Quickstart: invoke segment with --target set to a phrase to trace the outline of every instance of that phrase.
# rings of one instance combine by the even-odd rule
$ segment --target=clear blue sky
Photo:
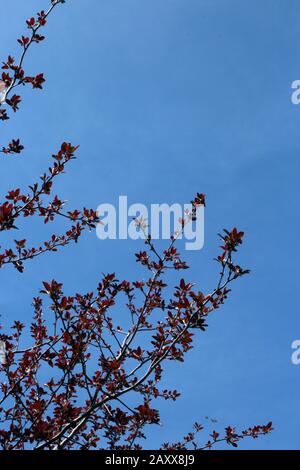
[[[27,61],[28,72],[46,72],[45,92],[24,92],[24,101],[20,113],[2,127],[1,144],[19,136],[27,149],[21,156],[0,159],[1,192],[33,182],[48,167],[49,157],[65,139],[80,144],[80,157],[56,186],[56,192],[69,201],[69,208],[86,205],[96,207],[103,202],[116,203],[120,194],[128,195],[130,203],[188,202],[197,191],[207,193],[205,248],[201,251],[186,254],[192,269],[185,275],[204,289],[212,288],[218,271],[212,260],[218,249],[217,233],[224,227],[237,226],[246,231],[246,241],[240,256],[241,264],[252,269],[251,275],[236,283],[230,300],[210,321],[207,333],[199,334],[196,347],[190,354],[184,366],[173,364],[168,365],[167,381],[170,388],[180,386],[183,395],[176,404],[160,402],[164,426],[151,431],[147,447],[156,447],[163,441],[176,440],[190,430],[191,424],[207,415],[218,419],[220,425],[235,424],[241,427],[273,420],[276,429],[269,437],[243,444],[242,448],[299,449],[300,404],[299,400],[300,368],[291,364],[291,341],[300,338],[299,303],[299,190],[300,106],[291,105],[291,81],[300,79],[299,26],[300,4],[295,0],[97,0],[68,0],[49,20],[45,43],[32,49]],[[42,280],[57,279],[63,282],[68,292],[93,290],[102,272],[116,271],[120,278],[136,278],[146,274],[138,270],[133,254],[142,248],[142,242],[124,241],[99,241],[94,234],[84,235],[79,245],[28,263],[22,276],[10,269],[1,270],[0,312],[5,327],[13,317],[27,322],[31,314],[31,298],[38,293]],[[46,0],[13,0],[2,7],[0,22],[1,34],[0,55],[3,60],[9,53],[17,54],[16,36],[23,32],[24,19],[48,5]],[[44,227],[27,225],[27,238],[35,242],[48,234]],[[51,230],[60,232],[64,226],[60,223]]]

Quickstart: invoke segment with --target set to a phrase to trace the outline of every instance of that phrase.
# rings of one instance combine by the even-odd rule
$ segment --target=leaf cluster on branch
[[[150,235],[145,237],[145,250],[136,253],[136,260],[148,272],[145,278],[132,281],[118,279],[115,273],[104,274],[94,291],[86,293],[75,292],[71,295],[64,292],[63,284],[56,280],[44,281],[40,296],[33,299],[34,316],[31,325],[27,327],[19,320],[14,320],[10,332],[0,334],[0,446],[3,450],[24,449],[85,449],[98,448],[121,449],[139,449],[146,436],[146,426],[160,424],[160,415],[155,403],[159,399],[176,401],[180,394],[177,390],[169,390],[161,385],[164,375],[164,368],[169,361],[184,362],[186,355],[193,347],[201,332],[206,331],[208,319],[226,300],[230,293],[230,284],[250,271],[235,263],[234,255],[243,241],[244,233],[234,228],[221,233],[221,251],[216,260],[221,269],[214,288],[208,292],[203,292],[183,277],[174,288],[168,285],[168,272],[189,269],[175,245],[179,234],[172,236],[169,244],[162,253],[157,250]],[[37,247],[29,247],[26,239],[15,239],[12,247],[5,248],[0,254],[0,270],[10,264],[22,273],[26,262],[46,252],[54,251],[72,241],[76,242],[85,229],[94,229],[98,221],[97,213],[92,209],[64,211],[65,202],[56,195],[52,197],[53,183],[75,157],[77,147],[65,142],[54,156],[52,164],[37,183],[31,184],[26,192],[18,188],[11,189],[0,204],[0,232],[16,230],[22,218],[36,217],[47,223],[61,216],[71,225],[64,235],[54,235]],[[21,37],[18,41],[23,50],[18,64],[10,55],[3,66],[0,117],[3,122],[9,118],[7,109],[18,110],[21,98],[13,92],[17,86],[31,84],[33,88],[42,88],[45,75],[27,76],[23,68],[24,59],[30,46],[45,39],[39,32],[56,6],[64,1],[54,0],[47,11],[40,12],[26,22],[30,35]],[[162,449],[208,449],[222,441],[234,447],[245,437],[255,438],[272,430],[272,423],[257,426],[238,432],[232,427],[227,427],[223,434],[213,430],[208,438],[198,443],[197,435],[203,431],[203,426],[195,422],[194,430],[177,443],[163,443]],[[193,210],[182,222],[182,228],[196,218],[196,207],[205,204],[205,196],[199,193],[192,202]],[[14,139],[7,147],[3,147],[3,154],[18,153],[23,149],[19,139]]]

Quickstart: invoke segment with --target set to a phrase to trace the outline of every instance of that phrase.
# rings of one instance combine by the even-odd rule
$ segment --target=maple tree
[[[0,332],[0,446],[3,450],[22,449],[85,449],[98,448],[121,449],[139,449],[145,436],[145,426],[160,423],[159,412],[152,403],[158,398],[176,401],[179,391],[159,388],[164,366],[169,361],[183,362],[199,332],[206,330],[208,317],[224,303],[230,293],[230,284],[249,272],[234,262],[234,256],[243,241],[244,233],[234,228],[219,235],[222,241],[221,251],[216,260],[221,269],[214,288],[208,294],[195,290],[194,285],[182,278],[169,299],[167,273],[171,270],[181,271],[189,268],[176,249],[177,234],[171,237],[169,245],[162,253],[157,252],[150,235],[145,238],[146,249],[136,254],[136,261],[143,265],[150,277],[145,281],[119,281],[114,273],[103,276],[94,292],[70,295],[64,294],[63,285],[55,280],[44,282],[40,297],[33,298],[34,315],[30,328],[31,345],[22,349],[23,336],[28,341],[25,325],[18,320],[14,321],[10,333]],[[52,195],[54,181],[76,157],[77,146],[65,142],[52,158],[52,164],[37,183],[32,183],[24,193],[19,187],[9,191],[0,205],[0,231],[14,231],[22,218],[36,217],[46,223],[62,216],[70,225],[64,235],[54,235],[40,246],[29,247],[26,239],[14,240],[13,245],[0,253],[0,269],[10,265],[22,273],[26,262],[78,240],[83,231],[94,229],[98,221],[97,213],[92,209],[65,211],[63,199]],[[66,0],[52,0],[48,10],[40,12],[26,21],[29,34],[18,39],[22,53],[18,62],[10,55],[3,64],[0,85],[0,121],[10,119],[9,110],[15,113],[20,108],[21,98],[14,90],[18,87],[28,85],[41,90],[45,79],[43,73],[27,77],[23,67],[25,56],[32,44],[41,43],[45,38],[40,33],[52,11]],[[240,432],[229,426],[221,433],[213,430],[208,438],[199,443],[196,435],[204,428],[196,422],[193,430],[179,442],[162,444],[162,449],[209,449],[222,440],[235,448],[240,440],[249,437],[256,438],[273,430],[271,423],[252,427]],[[182,227],[195,218],[198,206],[205,205],[205,196],[198,193],[192,203],[193,210],[182,221]],[[4,155],[20,153],[24,148],[19,139],[15,138],[1,150]],[[129,314],[121,319],[113,312],[118,301]],[[50,377],[45,384],[45,376]]]

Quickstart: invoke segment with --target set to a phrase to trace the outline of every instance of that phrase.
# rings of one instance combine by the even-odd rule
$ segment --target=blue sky
[[[184,253],[192,269],[185,275],[203,289],[213,288],[218,270],[212,259],[218,251],[217,233],[225,227],[237,226],[246,231],[246,241],[239,258],[242,265],[251,269],[251,275],[235,284],[233,294],[226,305],[210,320],[208,332],[198,335],[197,344],[184,365],[169,364],[166,379],[170,388],[180,386],[183,395],[176,404],[161,403],[163,425],[149,434],[148,447],[157,447],[161,442],[177,440],[190,430],[191,424],[208,416],[218,419],[220,427],[231,424],[243,427],[272,420],[276,429],[269,437],[244,443],[241,448],[300,449],[298,434],[300,415],[299,391],[300,368],[291,364],[291,342],[300,338],[299,311],[297,293],[299,288],[298,257],[299,195],[300,107],[291,104],[291,83],[300,77],[300,57],[297,49],[300,39],[299,23],[300,4],[295,0],[153,0],[68,0],[49,20],[45,43],[32,49],[27,61],[27,71],[46,73],[45,92],[24,91],[21,111],[2,127],[2,144],[18,136],[27,148],[22,156],[0,159],[1,192],[31,183],[48,167],[49,157],[65,139],[80,144],[80,157],[57,184],[56,192],[69,202],[69,208],[85,206],[96,207],[103,202],[117,203],[119,195],[126,194],[130,203],[188,202],[197,191],[206,193],[207,199],[205,245],[202,251]],[[5,327],[15,316],[24,321],[31,317],[31,298],[38,293],[42,280],[55,278],[64,282],[67,291],[91,291],[103,272],[117,271],[119,278],[136,278],[146,274],[135,265],[134,253],[143,247],[140,241],[99,241],[94,234],[86,234],[77,247],[71,246],[57,254],[28,263],[23,276],[7,268],[0,273],[0,312]],[[5,5],[0,18],[1,37],[0,55],[4,60],[8,53],[17,54],[16,37],[24,31],[24,20],[47,5],[47,0],[13,0]],[[47,236],[44,227],[27,225],[28,237],[33,242]],[[52,231],[62,231],[63,225],[59,222]]]

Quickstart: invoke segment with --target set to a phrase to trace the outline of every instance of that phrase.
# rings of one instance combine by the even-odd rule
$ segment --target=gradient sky
[[[245,243],[240,253],[240,264],[252,270],[250,276],[238,281],[227,304],[210,319],[208,332],[198,334],[195,348],[188,356],[185,365],[169,363],[165,380],[170,388],[180,388],[182,396],[177,403],[160,402],[163,426],[150,429],[147,447],[157,447],[166,440],[175,441],[189,431],[194,420],[205,423],[205,416],[217,418],[219,427],[231,424],[241,427],[274,421],[275,430],[269,437],[243,443],[241,448],[299,449],[300,399],[300,367],[291,364],[291,342],[300,338],[298,295],[299,287],[299,191],[300,107],[291,103],[291,82],[300,78],[299,29],[300,3],[296,0],[70,0],[56,9],[45,31],[48,41],[31,49],[26,68],[29,73],[45,72],[47,81],[44,92],[25,90],[21,111],[2,127],[1,144],[19,136],[26,148],[21,156],[0,159],[2,193],[32,183],[49,166],[50,156],[65,139],[81,145],[78,159],[56,184],[56,193],[69,201],[69,208],[86,206],[97,207],[101,202],[117,203],[119,195],[127,195],[130,203],[187,203],[198,190],[207,196],[205,244],[203,251],[184,253],[192,269],[184,275],[204,290],[214,287],[218,269],[212,259],[218,251],[217,233],[225,227],[237,226],[246,232]],[[119,278],[135,279],[146,274],[135,262],[134,253],[143,248],[142,241],[99,241],[94,233],[83,236],[78,246],[70,246],[55,255],[45,256],[27,264],[23,276],[9,268],[0,273],[0,311],[5,329],[14,317],[26,322],[31,318],[31,298],[38,293],[42,280],[56,279],[63,282],[68,293],[91,291],[103,272],[117,271]],[[0,58],[5,59],[8,53],[17,55],[16,37],[24,32],[24,20],[47,5],[47,0],[13,0],[2,6],[0,21]],[[33,242],[47,238],[49,231],[40,224],[26,224],[27,238]],[[63,224],[59,221],[50,231],[63,232]]]

